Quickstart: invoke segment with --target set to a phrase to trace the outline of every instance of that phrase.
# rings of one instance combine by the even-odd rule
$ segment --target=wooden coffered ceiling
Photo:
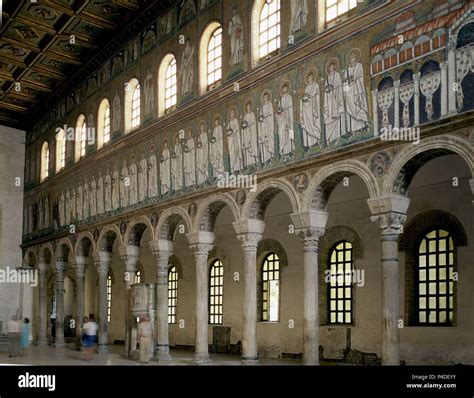
[[[3,21],[0,31],[0,124],[22,129],[28,129],[44,111],[90,73],[123,45],[123,43],[155,19],[158,14],[169,6],[172,1],[130,0],[104,1],[100,0],[3,0]]]

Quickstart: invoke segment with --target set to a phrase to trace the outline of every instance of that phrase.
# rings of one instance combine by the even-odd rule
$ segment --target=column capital
[[[63,259],[56,259],[55,264],[55,268],[56,272],[64,272],[65,264]]]
[[[252,249],[256,250],[257,246],[263,235],[263,232],[265,228],[265,222],[260,220],[253,219],[243,220],[245,221],[234,222],[233,224],[237,237],[241,243],[242,247],[245,249]]]
[[[213,244],[215,236],[214,233],[206,231],[199,231],[197,232],[189,233],[186,235],[190,245],[191,250],[193,251],[195,256],[207,256],[209,252],[213,249]]]
[[[150,249],[155,257],[161,255],[166,252],[171,256],[173,252],[173,242],[170,240],[162,239],[158,239],[160,240],[154,240],[149,242],[149,245]]]
[[[295,227],[295,232],[300,238],[306,250],[312,249],[317,250],[319,239],[324,235],[329,213],[324,211],[309,210],[311,211],[290,214]]]
[[[296,230],[300,230],[310,228],[322,229],[323,231],[326,227],[327,222],[329,215],[329,213],[325,211],[315,210],[305,211],[307,212],[294,213],[290,215]]]
[[[402,214],[406,214],[409,206],[410,201],[407,197],[400,195],[393,194],[393,195],[386,196],[373,198],[368,199],[367,202],[372,215],[374,216],[379,215],[385,213],[393,212]]]
[[[207,257],[209,252],[213,249],[213,244],[201,243],[190,244],[190,248],[193,252],[195,257],[203,256]]]
[[[103,251],[98,252],[94,253],[93,257],[94,259],[94,263],[100,275],[107,275],[108,273],[109,267],[111,260],[111,256],[109,252]]]
[[[448,63],[446,62],[442,62],[438,65],[440,65],[440,69],[443,70],[447,70],[448,68]]]
[[[398,235],[403,233],[403,226],[407,218],[405,214],[402,214],[393,212],[389,212],[373,216],[370,217],[371,221],[379,225],[380,232],[382,236],[391,235]]]
[[[119,254],[122,260],[125,264],[126,272],[136,272],[136,265],[139,259],[139,246],[129,245],[125,245],[127,246],[123,246],[119,247]]]
[[[193,232],[186,234],[186,236],[190,245],[201,244],[205,244],[212,245],[214,241],[215,237],[214,233],[213,232],[205,231],[199,231],[197,232]]]
[[[403,233],[403,225],[406,221],[406,215],[410,201],[408,198],[400,195],[391,195],[391,196],[372,198],[367,200],[372,216],[370,217],[371,221],[378,224],[382,235],[398,235]]]
[[[421,76],[421,72],[418,72],[413,74],[413,78],[415,81],[419,81]]]
[[[85,275],[86,261],[88,260],[82,255],[76,255],[75,258],[74,266],[77,279],[78,278],[83,278]]]

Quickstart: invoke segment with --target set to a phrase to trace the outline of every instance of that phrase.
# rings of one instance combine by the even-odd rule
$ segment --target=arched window
[[[98,139],[97,145],[98,149],[102,148],[104,144],[110,141],[111,120],[110,119],[110,105],[108,99],[104,98],[100,103],[98,114],[97,126],[98,128],[98,135],[97,139]]]
[[[141,283],[141,271],[139,270],[137,270],[135,274],[134,281],[135,284],[137,284]]]
[[[168,324],[175,324],[176,322],[177,299],[178,287],[178,273],[176,267],[172,266],[169,270],[168,275]]]
[[[280,277],[280,262],[278,256],[274,253],[269,253],[264,260],[262,270],[262,321],[273,321],[277,322],[279,319],[279,305],[280,287],[279,283]]]
[[[63,129],[59,129],[59,131],[56,135],[56,173],[57,173],[62,169],[65,167],[66,153],[66,140],[65,133]]]
[[[224,273],[223,265],[221,261],[217,259],[212,264],[210,269],[209,280],[209,324],[223,324],[223,271]]]
[[[352,324],[352,301],[353,297],[352,288],[353,255],[352,250],[352,244],[346,241],[343,241],[336,244],[330,252],[328,267],[329,272],[328,295],[328,308],[329,314],[328,319],[331,324]]]
[[[48,177],[49,175],[49,160],[50,158],[49,145],[47,141],[46,141],[42,144],[41,153],[41,170],[40,181],[42,181]]]
[[[159,117],[175,109],[177,102],[177,68],[176,59],[173,54],[167,54],[163,59],[160,65],[158,75],[159,98],[158,107]]]
[[[358,3],[358,0],[326,0],[326,24],[336,19],[342,15],[357,7]]]
[[[259,59],[263,58],[273,53],[279,49],[281,44],[280,35],[280,0],[266,0],[260,13],[259,22]]]
[[[453,321],[454,301],[454,248],[453,239],[447,231],[440,229],[435,229],[424,236],[419,246],[418,255],[417,290],[417,296],[418,320],[419,324],[436,325],[451,325]]]
[[[203,94],[219,85],[222,77],[222,26],[217,22],[211,22],[205,29],[202,34],[199,49],[199,81],[200,93]]]
[[[110,322],[111,318],[111,314],[112,294],[112,278],[110,274],[109,274],[107,278],[107,322]]]
[[[87,127],[85,115],[81,114],[78,118],[76,124],[75,137],[75,160],[76,162],[81,159],[81,157],[85,156],[86,152],[87,132]]]
[[[139,82],[136,78],[132,78],[130,81],[125,84],[125,102],[124,106],[125,124],[125,132],[127,133],[140,125],[140,118],[141,114],[140,107],[140,86]]]
[[[212,89],[220,82],[222,75],[222,28],[218,27],[213,33],[209,41],[207,51],[207,78],[208,90]]]
[[[140,85],[137,85],[134,90],[133,92],[132,99],[132,114],[131,125],[132,129],[140,125]]]

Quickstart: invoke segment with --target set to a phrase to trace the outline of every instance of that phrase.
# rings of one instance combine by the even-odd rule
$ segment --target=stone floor
[[[70,348],[59,348],[31,346],[28,357],[22,357],[12,358],[8,357],[7,345],[0,345],[0,365],[47,365],[51,366],[60,365],[111,365],[118,366],[122,365],[151,366],[159,365],[151,360],[149,364],[143,364],[124,358],[121,354],[123,350],[123,346],[110,346],[111,354],[95,354],[93,360],[89,362],[82,361],[82,352],[75,351]],[[189,365],[193,358],[193,351],[187,351],[171,350],[172,361],[168,365]],[[231,355],[217,354],[211,354],[211,365],[241,365],[240,357]],[[272,359],[262,358],[258,363],[262,365],[301,365],[301,360],[285,359]]]

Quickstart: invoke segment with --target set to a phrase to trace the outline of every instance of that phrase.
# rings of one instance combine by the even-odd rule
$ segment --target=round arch
[[[98,251],[104,251],[111,252],[111,247],[108,247],[104,241],[106,239],[115,235],[113,241],[117,240],[120,247],[123,243],[121,234],[119,228],[115,225],[107,225],[102,229],[96,242],[95,247],[96,251],[94,253]]]
[[[323,167],[315,174],[310,182],[305,194],[303,201],[303,206],[305,211],[311,210],[313,206],[313,200],[316,192],[319,187],[326,182],[330,191],[335,188],[342,178],[353,175],[356,175],[360,177],[366,185],[370,198],[379,197],[379,187],[376,178],[365,164],[357,160],[347,160]]]
[[[42,244],[39,249],[39,262],[43,262],[43,261],[49,264],[51,263],[51,261],[54,257],[54,251],[50,242],[49,242]]]
[[[156,239],[162,239],[173,240],[175,230],[179,223],[180,219],[185,225],[187,232],[192,232],[192,223],[190,218],[187,212],[181,207],[174,207],[166,210],[162,214],[155,230],[155,234],[154,235]]]
[[[431,137],[422,140],[419,145],[414,145],[408,144],[397,154],[389,168],[385,177],[382,190],[382,195],[387,196],[392,194],[394,190],[404,190],[403,194],[406,194],[407,189],[411,179],[421,166],[425,164],[431,159],[448,154],[456,154],[464,159],[471,172],[471,177],[474,169],[474,158],[471,150],[469,150],[470,144],[461,138],[451,135]],[[410,160],[416,163],[411,169],[409,173],[403,177],[403,181],[400,181],[400,174],[403,168],[410,164]],[[426,154],[422,162],[414,161],[415,157]],[[405,182],[406,187],[402,187]]]
[[[74,249],[73,245],[69,239],[67,238],[62,238],[57,242],[55,255],[55,259],[64,258],[65,252],[64,248],[65,246],[69,249],[69,253],[67,254],[74,254]]]
[[[96,251],[96,243],[93,236],[91,232],[88,231],[79,233],[76,242],[74,250],[75,255],[85,255],[84,250],[84,245],[83,241],[86,239],[90,241],[90,245],[89,252],[87,253],[89,256]]]
[[[227,205],[230,208],[235,222],[240,219],[240,210],[236,202],[230,194],[218,193],[207,198],[199,204],[193,223],[193,230],[198,231],[202,230],[209,231],[213,231],[216,219],[221,210]]]
[[[38,251],[36,247],[29,247],[25,252],[23,257],[23,261],[24,265],[27,265],[36,268],[38,264]]]
[[[129,241],[136,230],[136,227],[140,225],[144,225],[146,227],[141,231],[140,236],[140,241],[142,236],[146,229],[149,229],[151,234],[151,240],[154,240],[155,232],[154,228],[151,223],[149,219],[145,216],[140,216],[136,218],[131,220],[128,225],[124,236],[123,241],[126,244],[132,244]]]
[[[296,192],[291,184],[285,180],[273,178],[266,180],[261,184],[259,184],[257,191],[249,193],[246,200],[241,214],[243,219],[255,218],[259,219],[263,219],[267,204],[280,192],[284,192],[289,200],[292,208],[292,212],[296,213],[300,212],[301,208],[300,200]],[[254,214],[257,206],[257,214]]]

